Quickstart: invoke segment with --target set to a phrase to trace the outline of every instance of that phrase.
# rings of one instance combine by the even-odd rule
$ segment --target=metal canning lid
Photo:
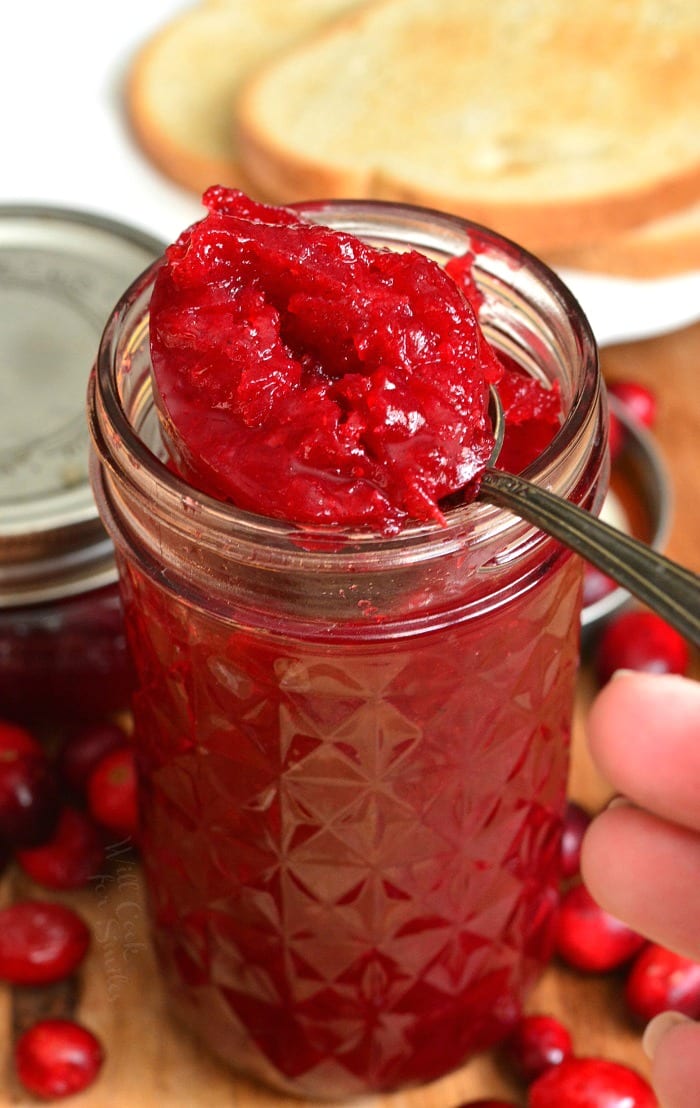
[[[105,323],[124,290],[164,249],[164,244],[142,232],[106,218],[60,208],[0,205],[0,609],[56,599],[102,586],[117,579],[112,546],[100,522],[88,478],[89,445],[85,406],[88,379]]]

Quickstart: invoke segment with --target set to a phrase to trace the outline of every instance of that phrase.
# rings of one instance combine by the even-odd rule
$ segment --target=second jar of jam
[[[53,207],[0,205],[0,574],[0,716],[55,725],[69,719],[96,716],[127,707],[132,682],[112,545],[99,519],[88,479],[88,437],[84,409],[85,387],[101,331],[120,291],[163,250],[161,243],[140,231],[93,214]]]

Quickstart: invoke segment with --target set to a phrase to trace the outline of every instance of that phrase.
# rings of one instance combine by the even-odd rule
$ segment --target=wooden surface
[[[109,873],[93,890],[60,898],[76,907],[92,924],[95,941],[79,982],[51,990],[0,991],[0,1107],[37,1105],[14,1081],[11,1059],[12,1042],[21,1026],[48,1012],[72,1011],[102,1038],[108,1055],[101,1078],[92,1090],[61,1103],[89,1108],[290,1108],[304,1108],[306,1101],[286,1100],[237,1079],[199,1051],[169,1019],[148,943],[140,873],[132,856],[114,857]],[[602,362],[608,380],[629,378],[649,384],[659,395],[660,407],[656,435],[673,481],[675,507],[668,554],[700,573],[700,473],[698,469],[700,434],[700,324],[675,334],[603,351]],[[626,1062],[648,1073],[637,1031],[626,1017],[615,978],[589,979],[553,965],[530,998],[529,1008],[559,1015],[573,1031],[576,1052],[599,1054]],[[475,1097],[504,1097],[522,1106],[522,1092],[492,1056],[484,1056],[433,1085],[408,1092],[365,1098],[351,1104],[365,1108],[454,1108]],[[585,713],[595,688],[589,669],[584,663],[580,678],[573,745],[570,795],[594,810],[605,802],[610,792],[587,758],[584,733]],[[14,871],[8,874],[0,891],[3,900],[31,890]]]

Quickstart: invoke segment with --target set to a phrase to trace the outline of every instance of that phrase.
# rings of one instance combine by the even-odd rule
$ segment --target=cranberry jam
[[[397,528],[291,522],[198,487],[194,451],[169,456],[173,428],[159,418],[170,397],[153,395],[148,306],[161,267],[155,266],[128,290],[104,335],[90,389],[93,482],[100,512],[116,548],[127,631],[137,671],[135,714],[144,858],[156,945],[175,1011],[228,1063],[278,1088],[314,1097],[343,1097],[433,1080],[507,1034],[520,1018],[524,995],[551,954],[579,634],[582,565],[556,543],[503,510],[478,502],[440,502],[442,518],[411,515]],[[527,475],[597,512],[607,483],[606,420],[594,343],[577,305],[550,271],[506,240],[448,216],[395,205],[333,202],[300,206],[302,218],[397,252],[415,249],[442,265],[471,252],[482,343],[557,395],[560,414]],[[173,341],[189,375],[192,351],[177,345],[178,321],[171,317],[155,344]],[[180,392],[179,401],[198,406],[209,386],[206,372]],[[190,314],[191,332],[211,336],[209,307]],[[264,375],[266,368],[243,358],[243,372]],[[264,382],[248,396],[267,405]],[[315,418],[308,409],[298,430],[305,435]],[[154,301],[162,324],[167,301]],[[468,304],[456,301],[470,329]]]

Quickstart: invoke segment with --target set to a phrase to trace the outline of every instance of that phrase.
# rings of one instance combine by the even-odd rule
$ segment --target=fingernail
[[[614,795],[605,806],[606,811],[616,808],[625,807],[631,807],[632,805],[628,798],[622,795]]]
[[[637,674],[639,672],[635,670],[627,668],[618,668],[613,672],[611,676],[611,681],[619,677],[624,677]]]
[[[667,1011],[658,1015],[651,1020],[645,1029],[642,1040],[642,1046],[647,1056],[652,1060],[663,1037],[675,1026],[684,1023],[692,1022],[689,1018],[681,1013],[673,1011]]]

